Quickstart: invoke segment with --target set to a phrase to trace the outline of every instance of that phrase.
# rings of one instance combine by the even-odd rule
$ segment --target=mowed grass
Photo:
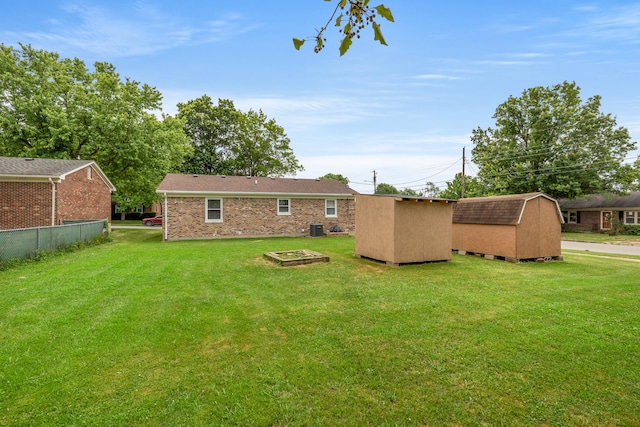
[[[161,242],[159,230],[115,230],[113,242],[0,271],[0,425],[328,426],[545,425],[607,426],[640,424],[640,264],[632,262],[567,254],[564,262],[513,264],[454,254],[451,262],[393,267],[354,257],[354,238],[288,238]],[[263,260],[263,252],[310,248],[331,257],[331,262],[283,268]]]

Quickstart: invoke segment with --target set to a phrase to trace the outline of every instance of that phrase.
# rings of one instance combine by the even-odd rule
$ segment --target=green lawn
[[[640,425],[640,266],[633,262],[566,254],[564,262],[513,264],[454,254],[451,262],[393,267],[353,257],[354,238],[289,238],[194,241],[162,243],[159,229],[115,230],[112,242],[0,271],[0,425],[254,426],[377,426],[557,425],[598,426]],[[331,256],[331,262],[283,268],[264,260],[263,252],[308,249]]]
[[[575,232],[574,232],[562,232],[562,240],[568,240],[601,243],[624,244],[640,244],[640,236],[624,235],[610,235],[606,233]]]

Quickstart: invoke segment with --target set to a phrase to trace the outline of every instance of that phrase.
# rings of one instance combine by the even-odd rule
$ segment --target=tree
[[[376,185],[375,194],[400,194],[400,192],[397,188],[392,185],[384,183],[381,183]]]
[[[297,161],[290,146],[290,141],[281,126],[277,125],[274,119],[269,119],[261,110],[257,111],[250,110],[245,114],[241,115],[238,130],[238,138],[234,140],[230,148],[233,175],[260,176],[282,176],[304,170],[303,166]]]
[[[210,97],[204,96],[178,105],[178,118],[184,121],[185,132],[190,139],[193,150],[193,154],[185,158],[184,163],[178,168],[182,173],[260,176],[282,176],[304,170],[295,157],[290,146],[290,141],[283,129],[274,119],[269,119],[261,110],[257,111],[250,110],[246,113],[236,109],[232,100],[218,99],[218,105],[214,105]]]
[[[423,193],[425,197],[439,197],[440,191],[440,189],[432,182],[426,182],[425,187],[422,192]]]
[[[583,103],[579,95],[581,89],[574,83],[565,82],[551,87],[536,87],[525,90],[521,97],[509,97],[507,101],[498,106],[493,117],[496,121],[496,128],[474,129],[471,139],[475,145],[472,151],[473,161],[479,168],[478,176],[491,194],[523,193],[541,191],[557,198],[572,198],[585,194],[626,191],[634,180],[635,172],[633,166],[623,164],[627,153],[635,148],[636,143],[631,141],[628,129],[617,126],[615,117],[599,112],[601,96],[593,96]]]
[[[326,180],[336,180],[341,182],[345,184],[345,185],[349,185],[349,179],[340,174],[338,174],[328,173],[323,176],[322,176],[317,179]]]
[[[235,142],[239,131],[240,121],[242,113],[235,108],[232,100],[218,99],[218,105],[214,105],[211,98],[204,94],[202,97],[177,105],[178,109],[177,117],[184,121],[184,129],[191,142],[193,149],[193,154],[185,158],[184,162],[179,169],[182,173],[194,173],[214,175],[232,175],[231,152],[230,148]]]
[[[96,62],[91,72],[80,59],[62,59],[56,53],[33,49],[30,45],[20,45],[20,49],[0,45],[0,155],[19,157],[36,157],[66,159],[90,159],[96,161],[117,188],[112,197],[124,210],[141,204],[146,205],[158,199],[155,190],[165,174],[181,163],[183,155],[189,151],[189,146],[179,121],[164,115],[161,121],[151,112],[160,110],[161,95],[156,89],[129,79],[122,80],[112,65],[104,62]]]
[[[439,193],[439,198],[452,199],[458,199],[462,197],[462,173],[457,173],[452,181],[447,182],[447,188]],[[483,185],[477,178],[465,175],[465,187],[464,196],[465,198],[480,197],[486,195]]]
[[[391,22],[395,22],[391,10],[381,4],[374,7],[369,5],[369,0],[338,0],[333,12],[325,25],[319,30],[315,36],[304,39],[293,38],[293,45],[298,51],[307,40],[313,40],[315,43],[314,52],[319,53],[325,46],[326,38],[324,34],[328,27],[332,22],[337,27],[341,27],[339,31],[343,36],[340,44],[339,51],[341,56],[347,52],[351,45],[354,38],[360,38],[360,31],[371,23],[374,35],[374,40],[379,41],[383,45],[387,45],[381,31],[380,26],[376,19],[379,16]],[[339,11],[340,15],[336,18]]]

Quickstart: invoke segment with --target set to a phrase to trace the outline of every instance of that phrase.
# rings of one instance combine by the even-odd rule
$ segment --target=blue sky
[[[634,141],[640,141],[640,1],[599,0],[595,1],[548,0],[528,1],[460,1],[388,0],[383,3],[392,10],[396,23],[380,21],[389,47],[376,43],[369,27],[343,58],[338,55],[339,33],[330,26],[326,49],[315,55],[310,44],[296,52],[290,39],[311,36],[329,17],[335,5],[322,0],[150,1],[28,0],[4,4],[0,20],[0,43],[17,47],[18,41],[58,53],[63,57],[78,57],[91,66],[95,61],[111,62],[122,76],[154,86],[164,95],[164,112],[175,115],[176,104],[203,96],[231,99],[240,110],[261,110],[285,129],[295,154],[306,169],[296,176],[311,179],[331,172],[348,176],[355,190],[371,193],[374,169],[380,182],[417,189],[430,180],[442,188],[462,167],[463,146],[469,158],[472,147],[469,137],[473,128],[492,126],[494,109],[511,95],[518,96],[527,88],[574,81],[581,87],[582,98],[602,95],[602,111],[616,116],[618,125],[628,128]],[[473,175],[478,169],[468,163],[466,173]]]

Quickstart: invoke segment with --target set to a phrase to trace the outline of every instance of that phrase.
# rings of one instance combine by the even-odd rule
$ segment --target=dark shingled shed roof
[[[204,175],[184,174],[168,174],[157,188],[157,193],[166,193],[170,195],[204,195],[208,194],[251,195],[259,196],[272,195],[296,195],[307,196],[311,195],[326,196],[354,196],[358,193],[340,181],[331,180],[285,178],[256,177],[236,176]]]
[[[541,192],[523,194],[459,199],[457,203],[453,205],[453,223],[479,224],[496,225],[518,225],[527,202],[528,201],[538,197],[543,197],[552,201],[557,205],[556,201]],[[558,207],[558,214],[561,221],[563,221],[561,214]]]
[[[640,192],[633,192],[626,196],[618,196],[592,195],[581,198],[571,200],[569,199],[562,199],[558,201],[562,209],[574,209],[578,210],[587,209],[602,209],[627,208],[640,209]]]

